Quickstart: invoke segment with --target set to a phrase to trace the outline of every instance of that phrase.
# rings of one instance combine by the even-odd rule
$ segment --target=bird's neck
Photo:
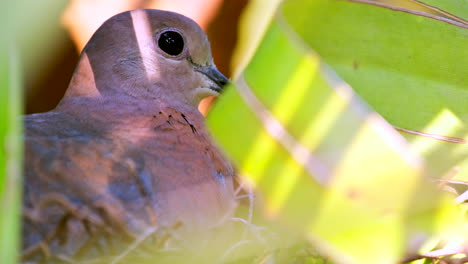
[[[90,129],[108,137],[121,138],[139,144],[143,147],[158,138],[163,138],[168,142],[179,140],[178,134],[172,131],[180,129],[184,126],[186,131],[198,131],[198,139],[204,139],[208,137],[205,133],[204,117],[195,107],[185,104],[173,104],[160,100],[146,100],[146,101],[107,97],[97,99],[93,99],[82,97],[74,97],[62,102],[55,110],[66,114],[71,118],[76,119],[81,123]],[[195,127],[191,128],[193,123]]]
[[[139,76],[142,70],[137,68],[133,69],[127,65],[123,67],[129,71],[124,74],[122,70],[118,70],[117,67],[110,65],[103,66],[94,61],[92,66],[86,52],[83,52],[63,99],[60,103],[58,108],[69,107],[78,104],[88,104],[94,111],[94,108],[108,108],[112,111],[124,111],[132,109],[128,113],[145,111],[149,112],[153,111],[155,104],[172,105],[179,107],[190,107],[190,103],[194,109],[199,102],[189,102],[186,96],[177,89],[170,87],[166,87],[165,84],[157,82],[149,82],[146,78]]]
[[[148,98],[145,99],[128,96],[117,95],[115,96],[91,97],[82,97],[78,96],[70,97],[65,97],[60,103],[55,110],[73,115],[77,114],[82,115],[94,115],[105,121],[115,121],[124,118],[131,118],[136,119],[149,117],[162,111],[165,109],[175,109],[187,115],[201,115],[197,108],[190,104],[179,101],[172,100],[166,97]]]
[[[61,112],[74,116],[86,119],[85,122],[108,124],[127,123],[131,120],[136,123],[144,123],[145,120],[153,118],[152,116],[169,108],[176,109],[188,116],[193,116],[198,119],[201,115],[198,111],[197,107],[191,103],[186,101],[182,95],[176,93],[178,89],[164,89],[156,84],[152,84],[145,82],[137,76],[138,69],[135,69],[134,79],[128,78],[128,82],[122,81],[122,76],[113,76],[122,71],[113,72],[110,66],[101,68],[96,60],[91,63],[86,52],[83,52],[81,57],[64,97],[55,110]]]

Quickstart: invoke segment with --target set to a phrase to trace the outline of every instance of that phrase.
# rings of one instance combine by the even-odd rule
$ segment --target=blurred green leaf
[[[17,263],[19,258],[18,252],[20,247],[20,241],[19,237],[20,227],[21,187],[22,149],[21,136],[22,127],[21,118],[22,103],[21,99],[22,93],[21,78],[17,45],[18,27],[17,21],[20,19],[14,16],[17,14],[13,1],[4,1],[0,3],[0,30],[2,33],[0,37],[0,147],[0,263],[5,264],[10,264]]]
[[[282,0],[256,0],[249,3],[243,12],[239,24],[239,40],[234,53],[232,61],[232,67],[234,70],[233,76],[237,77],[246,66],[251,59],[254,53],[265,33],[265,29],[266,29],[276,11],[277,7]]]
[[[21,157],[22,153],[21,134],[21,121],[20,114],[22,106],[21,101],[21,94],[20,77],[17,54],[12,44],[12,42],[4,39],[7,45],[0,47],[0,212],[0,263],[4,264],[16,263],[18,256],[19,243],[20,218],[21,172]]]
[[[468,73],[468,24],[464,27],[450,24],[430,18],[371,5],[346,1],[310,1],[292,0],[285,3],[284,14],[293,28],[347,83],[380,114],[392,125],[405,129],[468,140]],[[404,133],[416,151],[426,157],[432,177],[441,177],[447,174],[456,166],[460,168],[456,178],[468,180],[468,144],[454,144],[422,136],[414,136]],[[458,13],[468,17],[468,5],[458,4]],[[446,2],[459,3],[455,0]]]
[[[407,13],[391,11],[382,8],[343,1],[287,1],[269,23],[259,46],[254,42],[255,55],[231,88],[220,98],[209,118],[209,124],[217,139],[236,163],[240,171],[260,192],[264,201],[267,215],[278,218],[296,231],[306,231],[306,236],[324,253],[339,263],[397,263],[415,237],[443,231],[448,237],[457,233],[463,237],[458,216],[452,201],[427,180],[426,174],[438,174],[426,168],[404,139],[331,71],[311,49],[319,42],[326,55],[319,52],[340,74],[353,76],[356,86],[373,85],[374,108],[397,118],[397,125],[414,129],[437,116],[439,108],[427,113],[417,113],[411,117],[401,108],[412,102],[409,110],[428,104],[433,107],[443,104],[427,98],[420,99],[415,96],[434,90],[447,88],[463,97],[464,89],[460,80],[462,69],[449,63],[441,65],[452,70],[444,74],[437,65],[429,64],[443,58],[441,54],[434,55],[435,61],[416,51],[421,45],[417,29],[408,30],[414,35],[416,48],[412,46],[413,36],[402,31],[414,23],[438,29],[438,25],[424,25],[420,16],[406,22]],[[442,106],[464,111],[462,100]],[[458,35],[458,27],[444,23],[442,29]],[[417,57],[403,63],[398,52],[405,52]],[[436,41],[433,48],[438,52],[444,52],[441,41]],[[325,44],[314,37],[318,35],[329,41]],[[405,88],[391,86],[392,81],[397,85],[412,85]],[[433,167],[453,166],[455,161]],[[390,25],[395,20],[404,20],[399,24]],[[443,85],[437,89],[432,87],[439,82]],[[453,50],[448,50],[449,56],[453,60]],[[390,111],[394,103],[400,107]],[[399,38],[397,34],[405,35],[406,40]],[[398,96],[384,89],[392,89]]]

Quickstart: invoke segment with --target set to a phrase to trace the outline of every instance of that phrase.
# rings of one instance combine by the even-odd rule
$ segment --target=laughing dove
[[[106,232],[135,237],[151,227],[170,227],[176,225],[185,230],[201,230],[216,226],[233,213],[234,204],[232,179],[233,169],[210,139],[204,125],[204,118],[196,108],[201,99],[210,95],[217,95],[228,81],[215,67],[206,35],[195,22],[179,14],[156,10],[135,10],[117,15],[105,22],[92,37],[84,49],[64,98],[53,111],[25,116],[25,169],[23,211],[23,258],[41,260],[52,254],[71,257],[82,251],[89,241]]]

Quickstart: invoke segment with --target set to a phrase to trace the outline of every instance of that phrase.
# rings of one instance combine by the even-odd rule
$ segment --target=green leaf
[[[343,82],[308,48],[288,25],[286,20],[278,14],[270,24],[262,41],[250,63],[231,88],[221,97],[209,117],[209,124],[217,139],[235,162],[239,170],[260,192],[265,202],[265,213],[273,218],[278,218],[296,231],[306,231],[306,235],[314,244],[338,263],[396,263],[407,247],[409,238],[420,232],[426,233],[437,230],[447,222],[438,220],[439,214],[453,216],[453,206],[433,185],[427,182],[423,174],[422,161],[412,154],[406,142],[394,129],[375,113]],[[297,14],[311,10],[296,10]]]
[[[17,263],[19,259],[20,235],[21,182],[22,154],[22,138],[21,134],[22,130],[21,116],[22,104],[21,99],[22,93],[21,78],[17,48],[16,35],[16,26],[13,8],[13,4],[9,2],[2,2],[0,5],[0,30],[2,33],[0,37],[0,81],[0,263],[5,264],[10,264]]]
[[[232,67],[234,70],[233,76],[238,76],[246,66],[252,57],[254,53],[265,33],[265,30],[270,22],[281,0],[254,0],[249,3],[242,14],[239,24],[239,41],[233,56],[232,63]],[[256,21],[253,24],[252,21]]]
[[[10,42],[4,39],[1,43],[8,44],[0,48],[0,212],[0,263],[10,264],[15,263],[18,258],[20,221],[21,195],[20,189],[21,187],[22,148],[21,139],[21,127],[22,127],[20,115],[22,105],[20,100],[21,96],[20,78],[17,53]]]
[[[391,124],[400,128],[413,131],[417,136],[404,133],[416,151],[425,157],[432,176],[441,177],[457,169],[456,178],[468,180],[468,148],[466,142],[468,138],[468,81],[467,77],[468,61],[468,24],[451,24],[431,18],[390,9],[351,1],[310,1],[292,0],[285,3],[283,14],[294,29],[347,83],[380,114]],[[468,17],[468,7],[455,0],[445,4],[459,7],[457,14]],[[435,139],[436,136],[454,137],[465,144],[457,144]]]

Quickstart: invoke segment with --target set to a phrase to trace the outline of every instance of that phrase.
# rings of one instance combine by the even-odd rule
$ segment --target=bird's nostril
[[[229,82],[229,80],[227,79],[220,79],[216,82],[221,86],[224,86],[228,84]]]
[[[212,73],[213,78],[217,84],[221,87],[222,87],[226,85],[230,82],[228,78],[227,78],[220,72],[215,68]]]

